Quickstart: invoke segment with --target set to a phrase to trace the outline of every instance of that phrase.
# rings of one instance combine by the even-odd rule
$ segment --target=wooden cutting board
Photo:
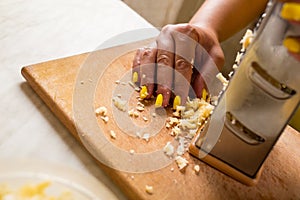
[[[161,148],[169,141],[173,139],[164,127],[148,141],[134,137],[125,132],[117,123],[120,117],[117,110],[112,104],[111,98],[117,95],[122,96],[122,88],[127,82],[116,84],[115,80],[126,80],[126,75],[130,69],[135,49],[149,43],[150,40],[147,40],[107,49],[46,62],[28,66],[22,69],[22,74],[31,86],[53,112],[79,141],[84,144],[95,158],[101,156],[108,161],[113,160],[117,163],[118,158],[123,159],[121,155],[109,153],[101,141],[100,135],[105,136],[105,141],[126,152],[131,152],[130,155],[151,152]],[[131,169],[138,170],[140,165],[144,169],[137,173],[129,171],[131,159],[121,161],[125,167],[121,169],[109,167],[98,161],[99,165],[123,191],[131,199],[242,199],[300,199],[300,134],[291,127],[287,127],[267,159],[265,163],[262,175],[257,185],[252,187],[246,186],[221,173],[215,169],[198,160],[186,153],[183,157],[187,158],[189,164],[185,171],[179,171],[175,162],[166,160],[162,158],[149,163],[149,168],[144,173],[145,163],[134,163]],[[97,106],[107,106],[109,120],[106,124],[101,118],[91,114]],[[92,128],[83,125],[89,120],[96,123],[101,133],[94,133]],[[135,106],[134,98],[139,94],[133,91],[129,97],[131,106]],[[148,194],[145,189],[146,185],[153,186],[153,194]],[[195,174],[193,168],[196,164],[200,166],[200,174]],[[116,139],[112,139],[109,134],[110,130],[114,130],[116,134]],[[151,170],[157,163],[165,165],[159,169]],[[157,128],[157,123],[152,126],[141,120],[136,123],[146,123],[143,125]],[[81,109],[86,109],[86,112],[79,113],[77,106]],[[90,66],[83,72],[82,67]],[[151,108],[152,102],[145,109]],[[141,114],[151,112],[146,110]],[[77,120],[84,123],[78,124]]]

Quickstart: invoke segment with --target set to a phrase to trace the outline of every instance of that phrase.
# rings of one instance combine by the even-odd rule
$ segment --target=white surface
[[[6,163],[1,163],[0,168],[0,188],[3,188],[3,182],[5,187],[9,188],[10,192],[17,196],[16,192],[25,186],[32,185],[37,186],[38,184],[47,182],[51,184],[45,189],[45,194],[57,197],[63,193],[67,191],[71,192],[73,199],[80,200],[91,200],[102,199],[117,200],[117,197],[100,182],[92,176],[86,174],[78,170],[75,170],[62,164],[55,164],[43,161],[39,161],[26,158],[27,159],[10,160],[12,159],[2,159]],[[9,199],[6,194],[3,199]]]
[[[31,89],[22,77],[20,71],[22,66],[91,51],[108,39],[123,32],[140,28],[147,28],[152,26],[118,0],[36,0],[0,0],[0,78],[1,82],[0,91],[0,157],[3,163],[3,158],[32,158],[37,160],[63,164],[80,170],[85,173],[91,174],[108,187],[118,198],[123,199],[123,195],[103,173],[90,156],[75,140],[61,123],[55,117],[36,94]]]

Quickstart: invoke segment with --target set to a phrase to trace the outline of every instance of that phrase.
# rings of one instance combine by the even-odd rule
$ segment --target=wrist
[[[220,43],[219,38],[216,30],[209,26],[205,24],[195,23],[193,23],[189,22],[190,27],[191,26],[197,31],[199,39],[199,43],[207,49],[207,50],[212,48],[213,46],[221,44]]]

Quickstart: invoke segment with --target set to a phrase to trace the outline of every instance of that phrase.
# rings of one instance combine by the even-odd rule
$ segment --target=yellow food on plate
[[[26,184],[19,188],[15,190],[14,190],[10,188],[6,185],[4,184],[0,185],[0,200],[71,200],[75,199],[72,196],[71,192],[67,191],[60,193],[58,196],[48,195],[45,190],[51,186],[51,182],[49,181],[45,181],[38,184],[32,185],[34,184]]]

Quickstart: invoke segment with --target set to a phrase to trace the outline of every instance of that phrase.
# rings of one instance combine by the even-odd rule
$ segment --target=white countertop
[[[20,159],[27,158],[56,163],[60,163],[90,174],[97,179],[100,183],[105,185],[108,191],[120,199],[126,198],[121,192],[106,176],[96,164],[89,154],[85,151],[28,85],[20,73],[22,66],[91,51],[107,40],[114,36],[127,31],[143,28],[148,28],[152,26],[119,0],[38,0],[1,0],[0,5],[0,82],[0,163],[6,158]]]

